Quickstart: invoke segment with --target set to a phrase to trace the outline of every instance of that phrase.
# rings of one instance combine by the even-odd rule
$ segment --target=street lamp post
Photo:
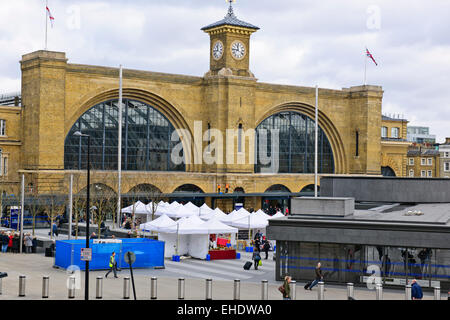
[[[90,205],[89,207],[90,201],[90,135],[83,134],[79,131],[74,132],[74,136],[84,137],[88,138],[87,161],[87,186],[86,209],[86,248],[89,248],[89,238],[90,232],[89,228],[90,222]],[[87,259],[85,262],[85,300],[89,300],[89,262]]]

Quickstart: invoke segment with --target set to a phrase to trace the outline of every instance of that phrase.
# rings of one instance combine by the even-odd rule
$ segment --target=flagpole
[[[366,84],[366,78],[367,62],[367,53],[364,54],[365,60],[364,58],[365,62],[364,75],[364,87]],[[367,49],[366,50],[367,52]]]
[[[45,13],[46,17],[45,18],[45,51],[47,51],[47,41],[48,37],[47,39],[48,26],[47,15],[48,15],[47,11],[48,5],[48,0],[46,0],[46,4]]]
[[[121,181],[122,151],[122,92],[123,70],[122,65],[120,65],[119,74],[119,92],[118,115],[118,192],[117,215],[117,220],[120,224],[121,210]]]
[[[314,162],[315,160],[314,171],[314,175],[315,179],[314,186],[314,197],[317,197],[318,173],[318,85],[316,85],[315,92],[315,157]]]

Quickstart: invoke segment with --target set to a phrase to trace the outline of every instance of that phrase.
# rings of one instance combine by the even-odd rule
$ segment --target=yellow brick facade
[[[5,107],[0,109],[0,118],[7,118],[9,139],[0,141],[2,150],[10,155],[10,170],[7,180],[12,189],[7,192],[18,192],[20,173],[25,173],[27,185],[31,184],[41,193],[68,192],[68,175],[79,172],[64,169],[64,144],[66,136],[76,121],[88,110],[99,103],[119,97],[119,69],[69,63],[64,52],[37,51],[23,56],[21,61],[22,79],[22,107]],[[315,88],[261,83],[253,75],[249,68],[250,33],[238,32],[231,27],[218,33],[210,32],[211,48],[218,39],[226,46],[223,61],[215,61],[211,55],[211,67],[203,77],[197,77],[127,69],[123,71],[123,97],[137,100],[151,105],[165,116],[176,129],[187,129],[194,137],[196,121],[200,121],[204,132],[209,125],[225,134],[226,129],[237,129],[240,123],[244,130],[253,130],[266,118],[282,111],[295,111],[314,119]],[[380,136],[382,100],[383,92],[380,86],[356,86],[339,90],[319,88],[319,124],[329,141],[333,152],[335,175],[380,175],[382,166],[390,165],[399,177],[406,175],[406,145],[383,142]],[[281,184],[293,192],[299,192],[304,187],[314,183],[314,174],[259,174],[254,172],[254,165],[247,162],[255,151],[246,144],[245,151],[239,155],[247,160],[246,164],[188,164],[185,172],[137,172],[123,171],[122,176],[122,191],[125,193],[138,184],[151,183],[167,194],[184,184],[194,184],[207,193],[215,193],[217,184],[230,184],[230,193],[239,186],[247,193],[259,193],[276,184]],[[247,51],[245,58],[240,61],[233,60],[229,53],[229,46],[237,38],[246,45]],[[114,172],[96,172],[92,183],[101,182],[117,191],[117,183]],[[184,150],[200,155],[204,151],[184,141]],[[249,202],[257,209],[260,205],[260,198],[256,197]],[[223,149],[231,148],[230,141],[224,141]],[[401,133],[406,136],[406,122]],[[237,155],[237,143],[232,148]]]

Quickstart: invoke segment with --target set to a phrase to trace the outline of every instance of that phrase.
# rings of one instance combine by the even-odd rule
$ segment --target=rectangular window
[[[394,138],[399,138],[399,128],[394,127],[396,128],[391,128],[391,137]]]
[[[409,158],[409,165],[414,165],[414,158]]]
[[[238,133],[238,152],[242,152],[242,132],[243,128],[242,124],[239,124]]]
[[[428,177],[432,177],[432,170],[429,170],[427,171]]]
[[[359,131],[356,131],[355,133],[356,135],[355,140],[356,138],[355,144],[356,142],[355,155],[355,156],[359,156]]]
[[[433,159],[432,158],[428,158],[427,161],[428,161],[428,165],[432,165],[433,164],[432,161]]]
[[[409,170],[409,177],[414,177],[414,170]]]
[[[6,134],[6,120],[0,119],[0,136],[5,136]]]
[[[8,173],[8,159],[6,156],[3,160],[3,172],[6,177]]]
[[[381,137],[385,138],[386,136],[387,138],[387,127],[382,127],[381,130]]]
[[[421,170],[421,177],[426,177],[426,171],[425,170]]]
[[[444,165],[444,171],[450,171],[450,162],[445,162]]]
[[[449,158],[450,156],[450,152],[444,152],[444,156],[445,158]]]
[[[421,158],[421,165],[426,165],[426,159],[425,158]]]

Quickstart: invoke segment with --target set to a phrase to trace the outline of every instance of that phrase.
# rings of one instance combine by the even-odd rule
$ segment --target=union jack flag
[[[53,27],[53,21],[55,20],[51,13],[49,8],[48,7],[47,5],[46,8],[51,24],[52,29]]]
[[[366,47],[366,55],[372,59],[372,61],[376,64],[374,65],[378,65],[373,56]]]

